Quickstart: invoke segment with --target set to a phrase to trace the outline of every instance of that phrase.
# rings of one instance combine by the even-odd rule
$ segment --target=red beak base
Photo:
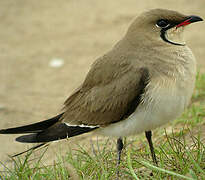
[[[192,23],[200,21],[204,21],[203,20],[202,18],[198,16],[193,15],[188,17],[184,20],[184,21],[177,25],[176,24],[176,28],[178,28],[182,26],[185,26]]]

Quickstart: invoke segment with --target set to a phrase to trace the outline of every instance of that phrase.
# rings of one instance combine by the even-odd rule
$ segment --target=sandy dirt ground
[[[0,3],[0,128],[4,128],[36,122],[48,118],[57,114],[61,109],[64,101],[69,95],[83,80],[91,65],[94,60],[112,47],[124,34],[131,20],[142,11],[153,8],[164,8],[176,10],[190,15],[194,14],[205,18],[205,0],[169,0],[165,1],[159,0],[146,0],[142,1],[132,0],[105,0],[101,1],[97,0],[65,0],[57,1],[43,0],[45,1],[25,0],[1,0]],[[187,43],[192,49],[197,59],[199,70],[205,72],[205,35],[204,31],[205,27],[205,23],[199,23],[187,28],[186,37]],[[7,155],[22,151],[30,146],[23,144],[14,142],[15,135],[0,135],[0,161],[6,162],[8,159]],[[57,58],[64,59],[64,65],[58,68],[53,68],[49,64],[52,60]],[[61,144],[53,143],[50,153],[57,145]],[[52,161],[53,153],[49,159]]]

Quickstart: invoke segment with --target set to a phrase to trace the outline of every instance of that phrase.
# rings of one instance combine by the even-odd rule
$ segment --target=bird
[[[92,131],[97,134],[117,138],[117,164],[119,165],[121,157],[121,153],[124,147],[123,138],[128,136],[135,135],[145,132],[145,135],[148,142],[153,162],[157,165],[157,161],[152,140],[152,131],[157,128],[180,116],[188,105],[190,101],[194,88],[196,72],[196,60],[191,50],[186,44],[184,37],[184,30],[187,25],[204,20],[200,17],[195,15],[185,15],[177,11],[165,9],[153,9],[143,12],[133,20],[124,36],[110,50],[100,57],[95,60],[81,85],[68,97],[63,106],[62,111],[56,116],[49,119],[28,125],[0,130],[0,134],[25,134],[16,138],[16,141],[24,143],[42,143],[38,147],[47,143],[87,133]]]

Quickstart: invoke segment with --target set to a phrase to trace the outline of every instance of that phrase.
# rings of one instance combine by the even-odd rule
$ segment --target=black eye
[[[169,24],[168,20],[163,19],[159,19],[161,20],[158,20],[156,24],[158,27],[165,28],[169,26]]]

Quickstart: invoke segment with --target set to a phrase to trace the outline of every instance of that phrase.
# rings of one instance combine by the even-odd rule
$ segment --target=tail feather
[[[16,141],[26,143],[38,143],[54,141],[63,139],[79,135],[85,133],[89,132],[99,127],[87,127],[73,126],[69,126],[64,123],[59,123],[41,132],[37,133],[30,134],[28,135],[24,135],[16,138]]]
[[[36,123],[24,126],[17,127],[13,128],[5,129],[0,130],[0,134],[20,134],[29,133],[33,133],[42,132],[40,131],[44,130],[58,122],[61,117],[62,117],[63,113],[60,114],[50,119],[46,120]]]
[[[30,134],[20,136],[16,138],[16,141],[24,143],[42,143],[40,144],[20,153],[17,154],[12,157],[14,157],[18,156],[27,152],[31,150],[34,150],[42,146],[47,144],[49,142],[63,139],[75,136],[89,132],[94,130],[98,128],[99,127],[81,125],[83,126],[71,125],[67,124],[60,121],[60,119],[63,115],[63,113],[60,114],[50,119],[36,123],[24,126],[17,127],[13,128],[3,129],[0,130],[0,134],[24,134],[28,133]]]
[[[17,154],[11,156],[12,158],[15,158],[16,157],[26,153],[30,151],[33,151],[43,146],[45,147],[48,146],[49,144],[46,143],[42,143],[35,146],[34,146],[28,149],[28,150],[22,151],[23,152],[17,153]],[[45,146],[44,146],[45,145]]]

